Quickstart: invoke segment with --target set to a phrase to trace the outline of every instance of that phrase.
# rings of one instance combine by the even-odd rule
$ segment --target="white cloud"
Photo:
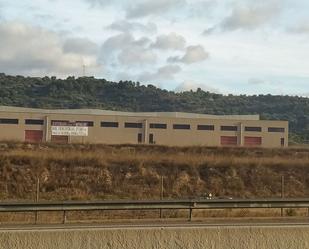
[[[147,72],[142,73],[138,78],[138,80],[143,82],[147,82],[155,80],[170,80],[174,78],[175,74],[179,73],[181,71],[181,67],[180,67],[176,65],[165,65],[167,66],[160,67],[157,71],[153,73]]]
[[[122,33],[111,37],[106,40],[102,47],[102,57],[106,57],[104,58],[108,61],[110,56],[117,58],[118,62],[126,66],[132,67],[137,65],[155,63],[157,58],[156,54],[151,51],[151,50],[146,48],[150,41],[147,37],[142,37],[136,40],[133,35],[129,33]]]
[[[131,75],[134,80],[145,71],[153,78],[161,78],[157,74],[158,68],[163,67],[167,58],[183,68],[183,72],[174,75],[176,80],[154,80],[154,84],[159,81],[165,89],[175,89],[176,81],[181,82],[185,79],[191,79],[202,83],[206,75],[210,82],[217,82],[215,86],[225,92],[244,93],[277,93],[280,87],[287,93],[308,93],[308,70],[305,66],[309,65],[308,20],[309,0],[269,0],[265,1],[249,0],[157,0],[116,0],[82,0],[78,1],[70,0],[30,0],[16,1],[0,0],[0,10],[2,14],[0,40],[0,70],[15,74],[50,75],[79,74],[83,71],[81,65],[84,60],[97,66],[97,60],[95,44],[89,44],[93,41],[100,46],[98,54],[100,61],[104,62],[104,73],[100,72],[95,73],[95,77],[105,77],[113,81],[121,71]],[[152,46],[156,41],[159,34],[168,34],[172,32],[182,35],[186,42],[184,50],[166,49],[156,49]],[[25,34],[17,36],[11,41],[7,41],[13,34],[3,31],[4,25],[8,25],[3,20],[19,20],[19,22],[27,23],[26,27],[41,25],[34,33],[27,30]],[[200,44],[205,48],[204,53],[195,54],[186,51],[186,46]],[[200,35],[204,28],[213,28],[217,31],[206,37]],[[205,63],[187,64],[207,59],[207,52],[211,52],[211,60],[206,61],[208,67],[204,67]],[[84,37],[85,41],[75,41],[76,37]],[[151,31],[153,22],[157,27],[157,31]],[[130,18],[136,17],[139,19],[124,19],[131,14]],[[72,18],[72,10],[78,18]],[[236,32],[219,32],[224,31],[238,31]]]
[[[138,0],[134,0],[136,1],[132,1],[130,6],[128,7],[127,12],[127,17],[130,18],[135,18],[144,17],[153,14],[159,14],[159,15],[172,9],[174,9],[178,8],[186,3],[185,0],[144,0],[142,1]]]
[[[142,47],[146,47],[151,41],[148,37],[142,37],[138,39],[133,42],[133,45]]]
[[[86,2],[88,2],[91,6],[92,7],[101,6],[99,7],[104,7],[111,4],[114,1],[110,0],[86,0]]]
[[[288,31],[289,32],[297,34],[309,34],[309,23],[307,22],[303,22],[297,25],[294,25],[294,26],[287,29]]]
[[[161,35],[157,37],[155,42],[151,45],[151,47],[164,50],[172,49],[173,50],[182,50],[185,48],[186,42],[185,38],[182,36],[174,32],[173,32],[166,35]]]
[[[152,64],[156,62],[157,58],[156,54],[149,50],[140,48],[139,46],[132,46],[132,47],[122,50],[118,57],[119,62],[120,62],[124,65],[131,66],[136,64],[139,65],[148,64]]]
[[[205,35],[212,34],[215,30],[216,32],[217,27],[215,26],[211,27],[210,27],[204,30],[202,34]]]
[[[0,67],[3,72],[14,74],[39,75],[48,75],[55,74],[59,76],[64,76],[72,74],[78,75],[81,70],[83,64],[86,63],[90,67],[98,67],[97,61],[95,56],[88,56],[81,53],[65,53],[63,50],[63,42],[57,33],[52,32],[36,27],[29,26],[21,23],[13,22],[0,24],[0,32],[1,36],[0,43]]]
[[[189,10],[189,16],[192,18],[199,17],[197,18],[208,16],[212,16],[216,6],[217,8],[219,5],[220,0],[194,0],[192,1],[186,1],[188,2]]]
[[[205,91],[211,92],[214,93],[220,93],[220,91],[216,88],[211,87],[201,83],[197,83],[197,82],[191,80],[187,80],[177,86],[174,91],[177,92],[191,91],[189,90],[195,91],[199,88]]]
[[[63,51],[66,53],[72,53],[79,54],[92,55],[97,54],[98,50],[98,45],[90,40],[86,38],[68,38],[64,43],[63,47]]]
[[[265,80],[257,78],[250,78],[248,81],[249,84],[256,85],[264,84],[267,82]]]
[[[136,38],[130,33],[125,33],[117,34],[117,35],[110,37],[106,40],[102,46],[102,49],[107,53],[112,53],[116,50],[121,50],[136,47],[144,48],[145,47],[150,43],[150,39],[146,37],[142,37],[138,39],[134,39]]]
[[[104,43],[103,46],[104,52],[109,53],[116,49],[121,49],[127,47],[131,46],[129,45],[135,42],[135,40],[132,34],[128,33],[122,33],[108,38]]]
[[[187,47],[185,55],[181,57],[177,56],[168,58],[168,62],[181,62],[186,64],[190,64],[200,62],[206,60],[209,56],[209,55],[201,45],[198,45],[194,46],[189,46]]]
[[[274,85],[272,86],[280,85],[281,83],[280,81],[276,80],[263,79],[259,78],[249,78],[248,83],[251,85],[257,85],[255,86],[262,85],[262,86],[269,85],[269,86]]]
[[[153,33],[157,31],[157,27],[155,23],[149,22],[145,24],[140,23],[136,22],[130,22],[126,20],[118,20],[120,21],[116,21],[109,25],[108,28],[111,29],[120,31],[125,32],[136,31],[136,30],[144,32]]]
[[[3,19],[2,14],[3,16],[2,10],[2,6],[0,2],[0,21]]]
[[[247,29],[252,30],[250,29],[255,29],[260,26],[270,22],[274,18],[279,15],[282,9],[282,2],[279,0],[257,1],[250,0],[246,1],[239,2],[237,1],[233,7],[230,15],[224,19],[220,25],[221,29],[226,30]]]

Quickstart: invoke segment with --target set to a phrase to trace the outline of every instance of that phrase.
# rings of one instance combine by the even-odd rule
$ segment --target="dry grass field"
[[[120,199],[160,199],[162,176],[164,188],[163,197],[167,199],[192,198],[202,198],[208,193],[212,193],[215,198],[248,198],[281,197],[281,176],[285,176],[285,197],[309,197],[309,148],[268,149],[256,148],[224,148],[202,147],[175,147],[132,145],[101,145],[81,144],[67,145],[45,144],[32,144],[8,142],[1,142],[0,147],[0,201],[34,201],[36,196],[36,181],[40,179],[39,200],[97,200]],[[69,220],[79,220],[84,219],[88,221],[121,217],[129,219],[134,218],[151,218],[158,217],[158,211],[144,212],[105,212],[69,213]],[[280,210],[247,210],[212,210],[196,211],[194,217],[234,217],[257,216],[280,216]],[[0,214],[0,223],[4,222],[33,221],[33,214],[25,213],[9,214]],[[39,217],[39,222],[59,222],[62,218],[62,213],[46,214],[42,213]],[[164,217],[180,218],[189,215],[184,211],[170,211],[164,210]],[[285,210],[285,215],[307,215],[307,210]]]
[[[131,145],[117,145],[113,146],[84,144],[74,145],[36,144],[14,143],[0,143],[0,201],[13,200],[18,201],[35,199],[36,183],[37,178],[40,177],[40,200],[75,200],[120,199],[160,199],[161,176],[163,176],[164,186],[164,198],[199,198],[210,192],[217,198],[229,197],[237,198],[276,197],[281,196],[281,176],[285,176],[285,196],[290,197],[304,197],[309,196],[309,148],[268,149],[254,148],[223,148],[201,147],[174,147]]]

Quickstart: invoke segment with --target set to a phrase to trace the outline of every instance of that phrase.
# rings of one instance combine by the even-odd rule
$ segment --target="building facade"
[[[118,112],[101,110],[83,109],[58,110],[36,109],[0,106],[0,140],[6,140],[34,142],[77,143],[131,144],[154,144],[174,146],[189,146],[193,145],[214,146],[288,147],[288,121],[278,121],[260,120],[259,115],[223,115],[225,116],[169,112],[138,113],[128,112]]]

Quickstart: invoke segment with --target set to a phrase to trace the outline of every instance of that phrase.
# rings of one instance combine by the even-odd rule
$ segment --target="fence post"
[[[36,188],[36,203],[40,202],[39,201],[39,193],[40,185],[40,181],[39,177],[37,177]],[[38,211],[35,211],[35,224],[37,224],[38,220]]]
[[[284,186],[284,179],[285,181],[284,176],[283,174],[281,177],[281,198],[284,198],[285,194],[284,189],[285,191]],[[281,217],[285,216],[284,215],[284,210],[285,209],[281,208]]]
[[[39,177],[37,177],[36,190],[36,202],[39,202],[39,193],[40,185],[40,181]]]
[[[162,175],[161,177],[161,179],[160,184],[161,182],[160,189],[160,199],[163,200],[164,190],[164,179]],[[160,219],[164,218],[163,217],[162,209],[158,210],[160,211]]]

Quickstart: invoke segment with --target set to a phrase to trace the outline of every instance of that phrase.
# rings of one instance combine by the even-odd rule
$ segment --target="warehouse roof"
[[[213,119],[221,119],[254,120],[258,120],[260,119],[259,115],[216,115],[202,114],[179,112],[126,112],[105,110],[95,109],[48,109],[28,108],[18,107],[4,106],[0,106],[0,112],[23,113],[37,113],[54,114],[89,115],[100,115],[123,116],[146,117],[165,117],[190,118]]]

